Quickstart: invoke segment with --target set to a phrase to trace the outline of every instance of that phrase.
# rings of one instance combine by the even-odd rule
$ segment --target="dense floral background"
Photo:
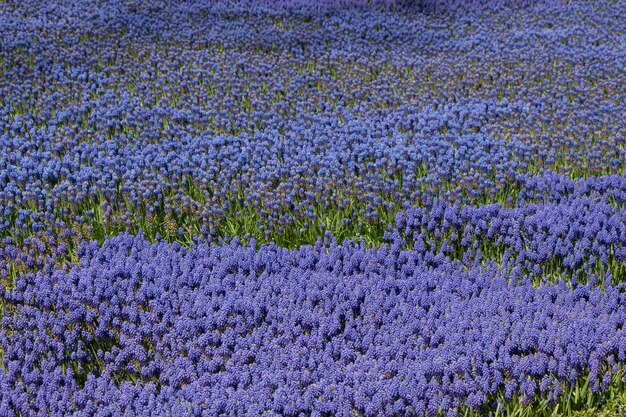
[[[618,409],[625,401],[626,322],[626,3],[622,0],[274,1],[1,1],[0,7],[0,416],[258,416],[545,415]]]

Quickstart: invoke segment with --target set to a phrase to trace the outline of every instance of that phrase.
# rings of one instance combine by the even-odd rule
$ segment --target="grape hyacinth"
[[[0,0],[0,416],[314,416],[318,417],[431,416],[539,416],[626,415],[626,43],[626,0],[229,0],[149,1]]]
[[[289,229],[296,235],[310,231],[310,244],[321,231],[320,212],[364,219],[371,224],[388,222],[405,204],[421,204],[433,194],[467,202],[497,198],[523,187],[528,176],[550,169],[571,177],[623,172],[625,125],[622,120],[626,82],[623,43],[626,9],[623,1],[575,2],[565,5],[526,1],[416,2],[416,6],[449,6],[457,10],[440,13],[406,9],[401,2],[375,2],[370,8],[358,2],[311,2],[323,8],[265,7],[263,2],[151,2],[149,7],[139,2],[50,3],[46,8],[27,1],[0,3],[0,212],[4,212],[0,233],[22,240],[36,223],[55,231],[67,225],[89,241],[129,230],[177,237],[180,228],[186,236],[199,234],[203,224],[222,236],[232,234],[231,228],[270,237]],[[229,220],[240,215],[251,220],[230,228]],[[346,231],[347,238],[365,230],[355,222],[356,231]],[[341,222],[332,223],[333,232],[342,234]]]
[[[451,416],[465,406],[481,409],[489,406],[489,398],[502,391],[508,399],[518,394],[529,403],[539,394],[558,399],[566,385],[589,371],[591,391],[597,392],[616,363],[626,360],[625,285],[609,286],[603,291],[582,284],[570,289],[565,283],[534,288],[530,282],[513,283],[492,263],[466,270],[457,262],[440,259],[439,266],[425,266],[414,251],[403,251],[397,243],[374,251],[353,243],[326,243],[291,251],[274,246],[200,245],[191,250],[161,242],[152,245],[140,236],[121,235],[104,244],[83,246],[80,265],[70,271],[20,276],[13,290],[2,293],[2,301],[7,307],[0,336],[7,371],[0,374],[2,415],[162,415],[262,415],[264,410],[279,415],[353,415],[353,410],[365,415],[396,415],[412,408],[419,415],[434,415],[439,409]]]

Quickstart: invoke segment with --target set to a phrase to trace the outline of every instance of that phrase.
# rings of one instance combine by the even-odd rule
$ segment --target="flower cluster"
[[[486,260],[495,261],[517,275],[531,278],[537,283],[548,281],[573,280],[603,286],[607,278],[614,283],[626,282],[626,178],[621,176],[605,176],[574,180],[555,174],[526,178],[515,198],[509,195],[508,204],[465,205],[436,197],[427,199],[421,208],[406,204],[382,233],[381,241],[389,243],[400,242],[403,248],[412,250],[425,264],[436,265],[440,257],[459,261],[469,268]],[[76,231],[60,223],[57,237],[51,236],[36,213],[24,210],[20,212],[16,222],[32,217],[36,220],[31,226],[30,235],[21,242],[11,237],[5,238],[0,253],[0,278],[11,277],[11,265],[20,265],[26,270],[45,270],[49,272],[79,246],[83,240]],[[193,241],[217,241],[206,227]],[[13,231],[8,222],[5,230]]]
[[[566,386],[590,371],[590,389],[599,392],[619,362],[626,361],[625,296],[623,285],[600,290],[585,286],[513,284],[493,265],[467,271],[458,262],[443,262],[437,267],[425,266],[414,251],[402,251],[396,243],[374,251],[355,244],[321,244],[292,251],[274,246],[201,245],[191,250],[165,243],[149,244],[144,238],[122,235],[100,247],[94,243],[81,249],[81,264],[67,273],[57,271],[19,277],[13,291],[2,291],[2,303],[7,306],[0,334],[6,372],[0,372],[1,415],[236,415],[354,415],[434,415],[440,409],[452,416],[464,406],[481,410],[497,392],[506,392],[506,398],[521,394],[528,403],[541,394],[557,400]]]
[[[498,204],[467,206],[435,199],[427,208],[409,208],[396,216],[395,228],[390,228],[387,237],[391,241],[402,237],[405,245],[418,252],[425,262],[431,262],[441,255],[462,261],[467,266],[489,259],[514,266],[519,274],[542,281],[549,279],[576,279],[591,280],[603,284],[608,272],[616,282],[626,282],[626,209],[626,178],[616,176],[607,176],[585,180],[572,181],[556,175],[529,179],[511,209]]]
[[[13,229],[24,235],[32,226],[34,212],[46,228],[78,219],[77,229],[101,211],[106,230],[134,229],[170,218],[183,229],[188,219],[213,226],[243,208],[268,222],[262,226],[270,231],[293,225],[293,219],[303,219],[303,228],[315,220],[315,209],[342,208],[346,199],[358,203],[358,216],[375,222],[374,212],[394,213],[406,202],[414,203],[437,193],[466,201],[500,194],[518,186],[528,174],[550,169],[569,175],[597,175],[624,170],[624,124],[617,118],[626,113],[623,42],[626,12],[623,2],[577,2],[563,7],[519,9],[504,8],[481,14],[455,15],[393,12],[383,8],[343,7],[326,12],[253,9],[257,13],[209,2],[151,2],[150,8],[140,2],[65,2],[41,8],[38,2],[0,3],[0,195],[1,231]]]

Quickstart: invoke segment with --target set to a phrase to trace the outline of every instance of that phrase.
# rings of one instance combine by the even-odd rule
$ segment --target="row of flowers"
[[[1,415],[261,415],[265,412],[286,416],[309,415],[435,415],[439,410],[451,416],[470,406],[477,411],[493,409],[497,397],[508,400],[520,395],[526,404],[541,396],[554,401],[586,374],[592,393],[607,388],[626,359],[625,286],[607,284],[605,290],[579,284],[533,287],[532,282],[513,282],[502,269],[491,263],[467,269],[458,262],[440,259],[438,266],[427,266],[416,252],[401,250],[398,244],[374,250],[352,243],[328,243],[289,251],[276,246],[202,245],[189,249],[163,242],[150,245],[142,236],[121,235],[100,246],[96,243],[82,247],[80,265],[67,272],[57,271],[19,276],[12,291],[3,290],[0,299],[5,308],[0,337],[5,372],[0,372]]]
[[[102,210],[107,221],[135,225],[139,209],[149,218],[156,213],[178,219],[188,216],[211,226],[233,213],[232,198],[243,195],[243,206],[267,222],[269,232],[293,225],[296,218],[313,224],[316,208],[343,208],[346,200],[359,203],[357,217],[375,222],[381,211],[392,215],[406,203],[417,203],[437,194],[467,202],[510,193],[529,176],[546,168],[572,176],[597,175],[623,171],[625,129],[618,116],[624,113],[624,57],[621,53],[625,12],[623,2],[578,2],[558,8],[502,9],[496,12],[451,16],[391,12],[378,8],[342,8],[326,13],[282,11],[247,12],[208,3],[156,3],[148,8],[138,2],[95,2],[88,7],[70,2],[41,9],[28,2],[0,3],[0,151],[0,231],[7,237],[9,229],[25,234],[20,218],[31,223],[31,212],[45,219],[45,228]],[[102,201],[114,207],[112,215]]]

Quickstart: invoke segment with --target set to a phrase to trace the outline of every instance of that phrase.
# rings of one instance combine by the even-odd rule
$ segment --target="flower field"
[[[148,1],[0,0],[0,417],[61,416],[307,416],[323,417],[418,416],[626,416],[626,0],[232,0]]]

